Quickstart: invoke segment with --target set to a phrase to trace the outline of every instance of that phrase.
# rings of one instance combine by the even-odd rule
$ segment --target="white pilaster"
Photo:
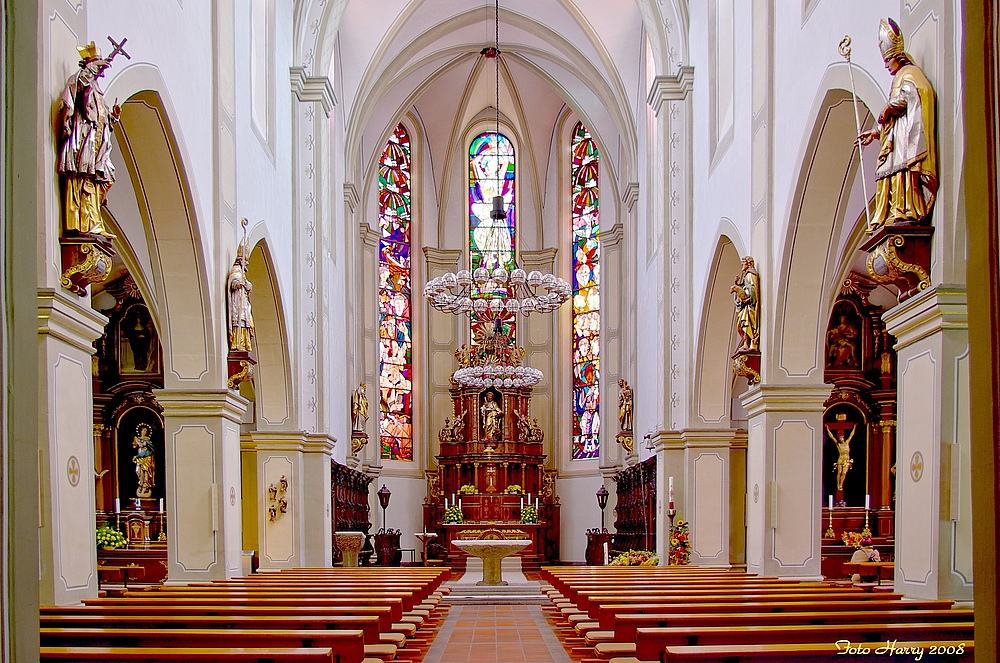
[[[249,403],[237,394],[226,390],[193,392],[176,390],[163,390],[156,393],[157,400],[163,408],[168,520],[168,578],[170,583],[233,577],[241,573],[242,531],[242,496],[240,442],[240,423]]]
[[[748,572],[788,577],[819,578],[821,563],[821,481],[823,430],[822,422],[823,404],[830,394],[830,385],[783,386],[756,385],[743,394],[741,400],[748,413],[747,468],[747,542],[746,560]]]
[[[898,412],[896,479],[896,554],[895,587],[911,597],[972,600],[972,537],[969,396],[970,355],[969,351],[966,294],[964,286],[939,285],[905,301],[882,315],[888,331],[896,337]]]
[[[263,570],[309,566],[332,566],[332,526],[331,459],[335,441],[327,436],[302,433],[252,432],[250,444],[244,444],[244,454],[250,447],[256,454],[256,510],[258,541],[259,568]],[[280,492],[273,501],[268,490],[273,486]],[[273,506],[277,510],[272,521],[269,509]],[[284,499],[285,511],[281,512],[278,502]],[[287,487],[280,491],[282,477]]]
[[[745,542],[744,503],[746,473],[746,431],[726,428],[713,430],[683,430],[680,435],[683,442],[686,484],[683,499],[686,509],[677,515],[690,523],[691,563],[697,565],[726,567],[742,564],[744,560]]]
[[[81,299],[62,290],[40,289],[38,295],[39,403],[43,404],[38,433],[40,499],[39,528],[39,599],[42,604],[66,605],[97,596],[95,521],[95,509],[92,364],[93,342],[103,334],[106,318],[88,306],[89,298]]]

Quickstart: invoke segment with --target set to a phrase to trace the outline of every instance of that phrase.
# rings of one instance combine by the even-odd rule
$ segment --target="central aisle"
[[[573,663],[537,605],[457,605],[452,608],[422,663]]]

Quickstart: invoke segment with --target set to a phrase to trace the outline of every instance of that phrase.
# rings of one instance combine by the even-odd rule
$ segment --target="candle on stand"
[[[833,508],[833,496],[832,494],[828,496],[828,507],[831,511]]]
[[[520,501],[520,508],[523,509],[524,507],[524,496],[521,496]]]
[[[870,495],[866,493],[865,500],[865,507],[866,511],[870,509]]]
[[[461,510],[462,506],[462,500],[460,496],[458,499],[458,506]]]
[[[669,476],[668,481],[668,508],[673,510],[674,506],[674,495],[673,476]]]
[[[539,507],[539,501],[537,496],[536,496],[535,501],[535,505],[536,513]]]
[[[161,498],[159,500],[159,511],[162,512],[164,511],[164,500],[165,499]]]
[[[116,497],[114,501],[114,512],[119,514],[120,510],[120,498]]]

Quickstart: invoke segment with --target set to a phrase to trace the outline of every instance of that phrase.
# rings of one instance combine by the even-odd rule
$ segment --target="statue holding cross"
[[[850,443],[856,431],[856,424],[847,420],[847,415],[839,412],[836,416],[836,422],[825,425],[827,434],[837,447],[839,453],[838,458],[834,466],[836,473],[836,497],[838,506],[845,506],[843,495],[843,487],[847,472],[853,466],[853,460],[850,456]]]
[[[85,234],[114,238],[104,226],[101,211],[108,191],[116,180],[111,157],[113,124],[119,121],[121,110],[117,103],[109,107],[97,82],[119,53],[130,60],[130,55],[124,50],[125,38],[119,43],[109,37],[114,49],[107,59],[102,57],[99,49],[93,41],[77,50],[80,55],[79,70],[69,78],[61,95],[58,116],[58,171],[61,176],[63,199],[62,229],[64,236]]]

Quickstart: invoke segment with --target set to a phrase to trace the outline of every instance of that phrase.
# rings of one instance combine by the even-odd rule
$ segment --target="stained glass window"
[[[470,269],[484,267],[492,271],[499,266],[509,271],[515,268],[516,249],[515,170],[515,157],[513,145],[506,136],[492,132],[486,132],[476,137],[471,143],[469,155],[469,247]],[[503,195],[506,221],[491,219],[493,196]],[[476,343],[482,334],[493,332],[493,326],[472,320],[472,343]],[[514,339],[515,328],[514,314],[504,311],[502,320],[504,330],[510,339]]]
[[[388,140],[379,163],[379,224],[380,228],[378,293],[379,301],[379,347],[380,435],[381,459],[412,461],[412,378],[410,236],[411,207],[410,192],[410,140],[404,127],[400,123]]]
[[[599,159],[598,148],[584,125],[578,122],[573,134],[571,168],[572,200],[573,262],[573,460],[590,459],[599,457],[600,443],[599,351],[600,329],[599,260],[600,254],[599,231]]]

